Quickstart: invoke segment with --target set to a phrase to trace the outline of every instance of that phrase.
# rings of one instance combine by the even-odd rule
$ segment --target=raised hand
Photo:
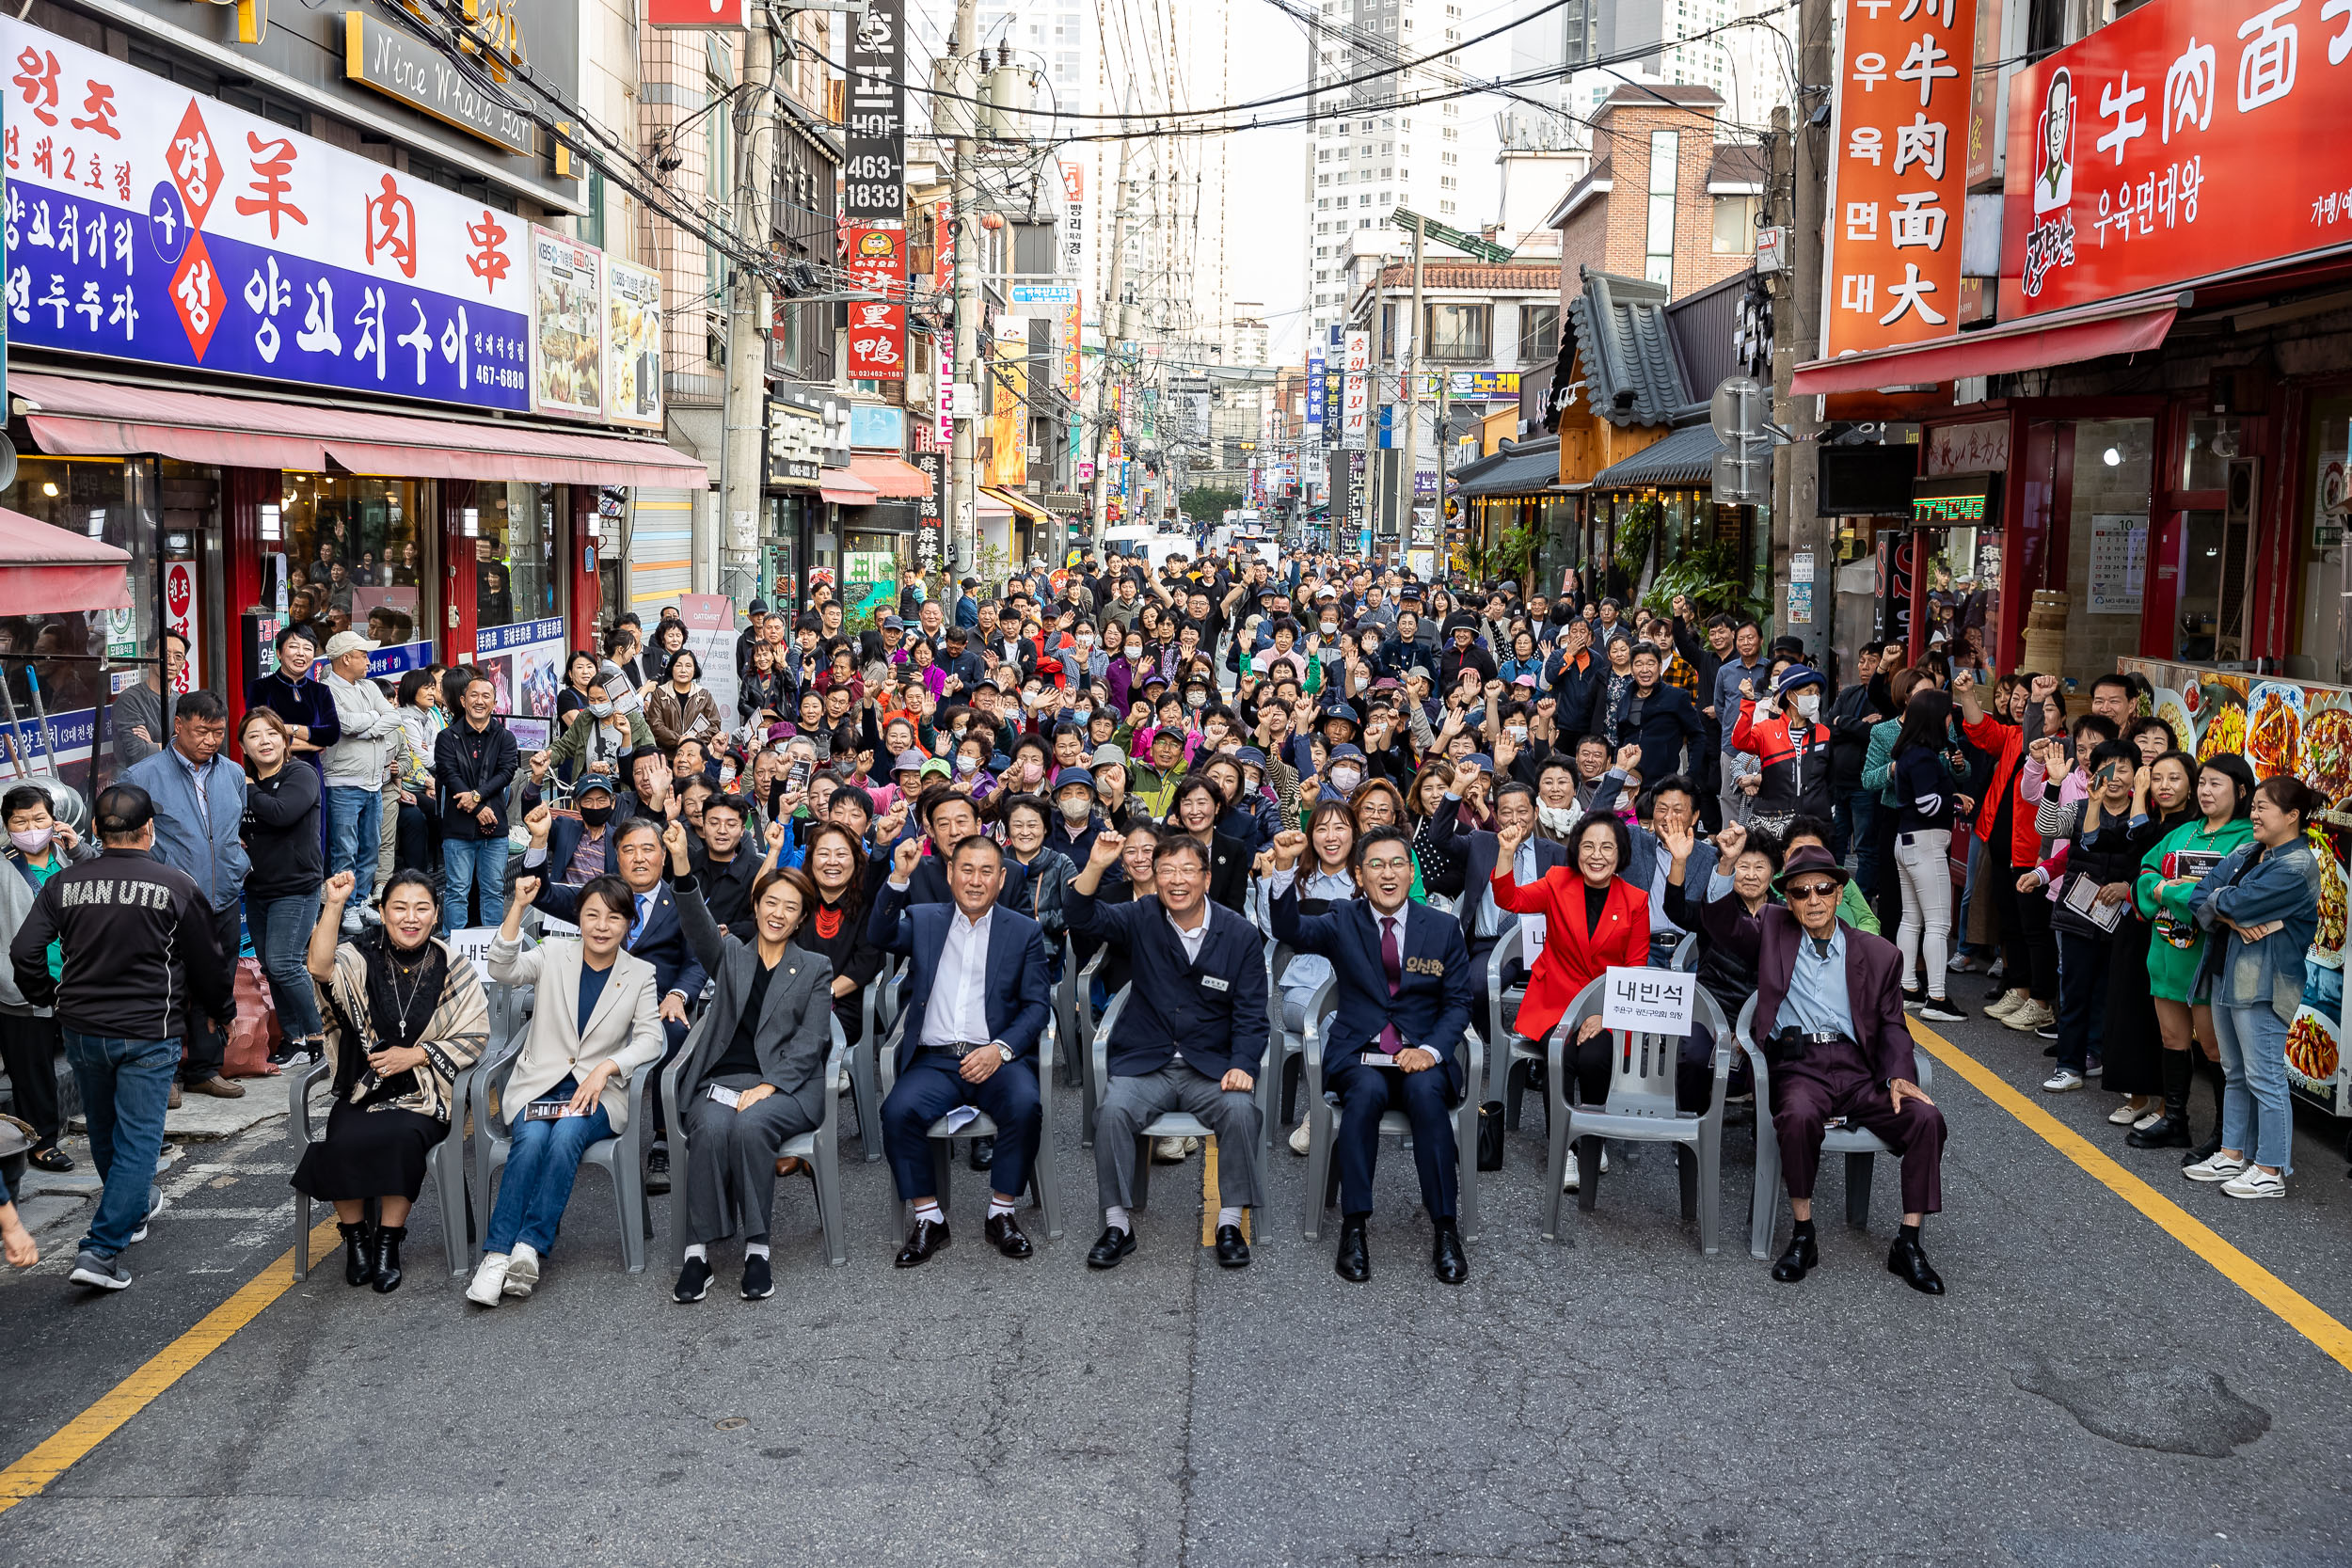
[[[330,910],[339,911],[349,901],[356,884],[355,874],[348,870],[339,872],[328,878],[323,885],[323,893],[326,905]]]
[[[1661,824],[1656,831],[1656,836],[1667,850],[1673,863],[1677,865],[1686,863],[1695,846],[1695,834],[1691,825],[1670,826]]]
[[[1642,760],[1642,748],[1637,744],[1629,744],[1619,747],[1613,762],[1618,770],[1629,771],[1638,770]]]
[[[1957,699],[1973,689],[1976,683],[1974,673],[1964,667],[1954,670],[1951,679],[1951,694]]]
[[[1296,830],[1285,830],[1275,836],[1270,847],[1276,870],[1289,870],[1295,866],[1308,846],[1307,833]]]
[[[510,907],[516,906],[527,908],[532,905],[543,885],[542,878],[526,874],[517,877],[510,901]]]
[[[1720,862],[1727,863],[1736,860],[1746,848],[1748,836],[1746,827],[1735,822],[1724,824],[1713,837]]]
[[[917,839],[910,838],[898,843],[893,855],[894,880],[901,880],[911,878],[919,859],[921,847]]]
[[[1088,868],[1099,871],[1106,871],[1120,861],[1124,849],[1124,840],[1112,832],[1105,832],[1098,835],[1090,847],[1088,859]]]
[[[535,847],[545,847],[551,827],[552,810],[548,805],[543,802],[528,813],[524,818],[524,824]]]
[[[765,847],[771,851],[780,850],[786,841],[787,831],[782,819],[767,824],[763,836]]]
[[[662,832],[662,842],[669,852],[674,871],[683,874],[690,868],[689,852],[690,839],[685,824],[673,818]]]

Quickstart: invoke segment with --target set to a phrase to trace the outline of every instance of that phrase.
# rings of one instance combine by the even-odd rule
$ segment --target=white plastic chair
[[[1550,1127],[1546,1241],[1558,1240],[1566,1159],[1572,1144],[1577,1147],[1581,1175],[1577,1206],[1589,1212],[1595,1206],[1601,1177],[1601,1139],[1676,1145],[1684,1219],[1697,1218],[1701,1251],[1711,1256],[1719,1249],[1721,1135],[1733,1045],[1719,1006],[1703,989],[1698,991],[1693,1022],[1707,1024],[1713,1039],[1711,1092],[1706,1111],[1680,1111],[1676,1095],[1682,1037],[1613,1030],[1612,1073],[1607,1098],[1600,1108],[1581,1106],[1569,1098],[1575,1069],[1567,1054],[1583,1022],[1602,1014],[1606,974],[1588,983],[1549,1036],[1545,1047]]]
[[[1737,1025],[1738,1044],[1750,1059],[1754,1071],[1756,1113],[1756,1150],[1750,1221],[1750,1247],[1752,1258],[1771,1259],[1778,1215],[1786,1206],[1780,1153],[1772,1124],[1768,1063],[1752,1035],[1756,998],[1752,996],[1741,1009]],[[1895,1153],[1883,1140],[1865,1129],[1850,1126],[1825,1131],[1821,1146],[1821,1156],[1845,1155],[1847,1224],[1855,1228],[1867,1227],[1876,1155]],[[1919,1087],[1931,1091],[1932,1060],[1926,1053],[1915,1052]]]

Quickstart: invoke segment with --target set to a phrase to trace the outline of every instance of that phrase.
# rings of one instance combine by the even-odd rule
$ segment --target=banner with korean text
[[[1957,331],[1976,0],[1845,0],[1840,8],[1823,276],[1823,356],[1925,341]]]
[[[528,410],[532,273],[527,223],[360,155],[294,132],[23,23],[0,17],[0,60],[7,61],[6,308],[13,344],[233,374],[302,387],[405,396],[479,408]]]
[[[1349,451],[1365,451],[1369,422],[1370,373],[1370,332],[1350,330],[1344,334],[1342,423],[1342,447]]]
[[[2352,84],[2352,4],[2298,0],[2155,0],[2019,71],[2010,83],[2000,282],[2002,320],[2159,289],[2283,258],[2352,245],[2352,171],[2344,159],[2344,107]]]

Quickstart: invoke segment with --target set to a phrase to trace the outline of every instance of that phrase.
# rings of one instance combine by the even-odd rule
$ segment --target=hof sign
[[[1611,967],[1605,974],[1602,1022],[1607,1029],[1679,1037],[1691,1033],[1698,984],[1696,974],[1660,969]]]

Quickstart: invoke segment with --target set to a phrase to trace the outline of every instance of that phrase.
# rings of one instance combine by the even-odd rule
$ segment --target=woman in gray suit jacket
[[[689,945],[715,984],[701,1034],[681,1073],[679,1100],[688,1137],[686,1259],[673,1295],[680,1304],[703,1300],[712,1276],[707,1244],[740,1231],[746,1240],[740,1293],[752,1301],[773,1293],[769,1243],[778,1152],[786,1140],[814,1131],[821,1122],[832,1018],[831,963],[790,941],[818,895],[807,874],[791,868],[765,870],[753,886],[751,934],[722,934],[691,868],[688,829],[674,819],[664,832],[675,903]]]
[[[595,878],[581,889],[577,913],[581,936],[524,947],[518,923],[543,884],[537,876],[519,877],[489,951],[488,967],[494,980],[537,988],[530,1033],[501,1097],[511,1126],[512,1147],[468,1300],[494,1308],[502,1295],[529,1297],[538,1281],[541,1259],[551,1248],[583,1155],[592,1145],[625,1131],[628,1113],[628,1085],[636,1069],[659,1061],[665,1046],[654,965],[623,950],[635,908],[628,884],[615,875]]]

